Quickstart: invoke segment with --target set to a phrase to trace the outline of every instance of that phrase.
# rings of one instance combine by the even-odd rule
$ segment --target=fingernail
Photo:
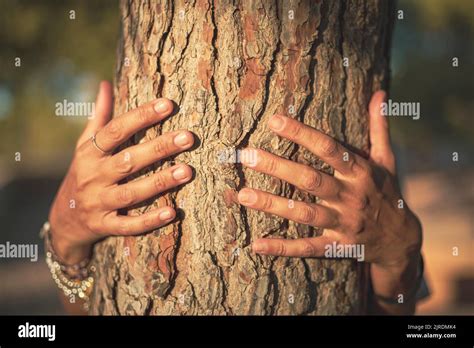
[[[160,219],[163,220],[167,220],[171,218],[172,216],[171,212],[169,210],[166,210],[162,211],[159,215]]]
[[[160,99],[154,106],[154,110],[158,113],[164,113],[168,111],[169,111],[169,101],[165,99]]]
[[[187,134],[188,133],[181,133],[174,137],[174,144],[180,147],[185,147],[190,145],[191,143],[191,142]]]
[[[188,178],[188,174],[183,166],[179,167],[172,172],[172,175],[175,180],[183,180],[187,178]]]
[[[272,116],[268,124],[270,128],[276,131],[280,131],[284,128],[285,122],[285,121],[281,116],[275,115],[273,116]]]
[[[244,189],[240,191],[238,195],[238,198],[241,203],[248,204],[252,204],[256,202],[257,201],[257,197],[256,193],[252,190],[248,189]]]
[[[265,248],[264,243],[263,243],[260,241],[255,241],[252,245],[252,250],[257,253],[261,253],[265,251]]]

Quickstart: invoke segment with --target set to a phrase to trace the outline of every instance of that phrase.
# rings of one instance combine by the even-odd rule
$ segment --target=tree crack
[[[215,78],[216,62],[218,65],[218,51],[216,43],[218,33],[217,24],[215,18],[215,5],[214,0],[211,0],[211,21],[213,25],[213,35],[211,41],[211,46],[213,50],[213,56],[214,60],[213,69],[213,73],[210,80],[210,86],[215,99],[217,117],[221,118],[219,106],[219,97],[215,85]]]
[[[344,93],[342,93],[342,98],[340,106],[342,111],[341,126],[341,133],[343,138],[342,140],[345,144],[347,141],[346,133],[347,121],[346,109],[347,103],[347,76],[346,67],[342,64],[343,74],[343,78],[342,80]],[[340,1],[339,23],[340,34],[339,38],[338,47],[341,57],[342,62],[344,61],[344,49],[343,45],[344,39],[344,17],[346,6],[345,1]]]
[[[273,289],[273,299],[272,304],[268,302],[269,306],[269,315],[275,315],[280,295],[278,280],[276,273],[273,269],[274,261],[275,263],[275,258],[271,261],[270,270],[270,279],[268,293],[269,295]]]
[[[182,63],[184,59],[186,56],[185,54],[190,42],[190,38],[194,30],[194,23],[193,23],[190,30],[186,35],[185,41],[185,45],[181,51],[180,55],[177,61],[176,62],[173,72],[174,74],[181,66],[182,68]]]
[[[227,293],[228,291],[226,285],[227,283],[225,279],[223,268],[219,266],[218,260],[216,254],[211,251],[207,251],[213,263],[217,268],[219,277],[220,282],[221,280],[222,288],[222,292],[221,305],[227,315],[231,315],[232,313],[231,309],[228,306],[226,302],[227,300]]]
[[[311,271],[306,259],[302,258],[301,260],[305,270],[304,273],[304,277],[305,277],[308,284],[309,296],[310,302],[308,307],[306,311],[302,313],[301,314],[301,315],[305,315],[309,314],[315,310],[316,310],[317,302],[317,288],[316,283],[312,281],[311,276]]]
[[[168,3],[171,9],[171,16],[169,22],[160,39],[158,44],[158,48],[159,54],[157,58],[157,66],[158,72],[160,75],[160,79],[163,80],[161,64],[161,57],[162,59],[164,45],[167,39],[172,27],[174,19],[175,14],[174,1],[172,0],[168,2]]]

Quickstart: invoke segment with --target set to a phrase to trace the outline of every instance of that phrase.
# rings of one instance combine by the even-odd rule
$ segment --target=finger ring
[[[101,152],[106,155],[110,153],[106,151],[99,147],[99,146],[96,141],[96,134],[95,134],[91,137],[92,143],[94,146],[96,148]]]

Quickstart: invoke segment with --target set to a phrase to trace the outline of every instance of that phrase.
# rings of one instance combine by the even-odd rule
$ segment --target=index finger
[[[359,163],[360,159],[358,155],[348,150],[331,137],[317,130],[291,118],[280,115],[273,115],[268,124],[271,129],[281,136],[290,140],[306,148],[343,175],[348,175],[353,174],[354,168]]]
[[[173,104],[168,98],[159,98],[157,100],[147,103],[120,116],[111,120],[109,123],[96,134],[96,144],[105,152],[110,152],[137,132],[158,122],[164,119],[172,113],[173,109]]]

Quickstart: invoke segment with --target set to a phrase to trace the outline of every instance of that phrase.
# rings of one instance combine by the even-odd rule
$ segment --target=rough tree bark
[[[155,207],[174,203],[186,218],[141,237],[111,237],[96,246],[97,273],[90,313],[131,315],[204,314],[357,314],[365,311],[367,267],[354,261],[261,257],[250,252],[250,242],[260,236],[296,237],[318,235],[321,231],[261,213],[241,208],[236,202],[236,193],[244,184],[295,199],[314,201],[311,197],[278,180],[245,169],[239,164],[222,161],[232,148],[259,147],[279,155],[329,171],[330,169],[305,150],[272,134],[265,125],[269,117],[278,112],[296,118],[333,136],[341,142],[368,151],[367,104],[372,92],[387,83],[393,4],[385,1],[237,0],[121,1],[122,32],[115,86],[115,114],[119,114],[162,95],[174,100],[180,111],[163,123],[136,136],[130,141],[135,143],[149,140],[164,132],[179,129],[190,129],[200,141],[195,150],[179,156],[174,160],[187,163],[196,169],[194,182],[131,210],[128,214],[139,214]],[[139,174],[146,175],[171,164],[164,162]]]

